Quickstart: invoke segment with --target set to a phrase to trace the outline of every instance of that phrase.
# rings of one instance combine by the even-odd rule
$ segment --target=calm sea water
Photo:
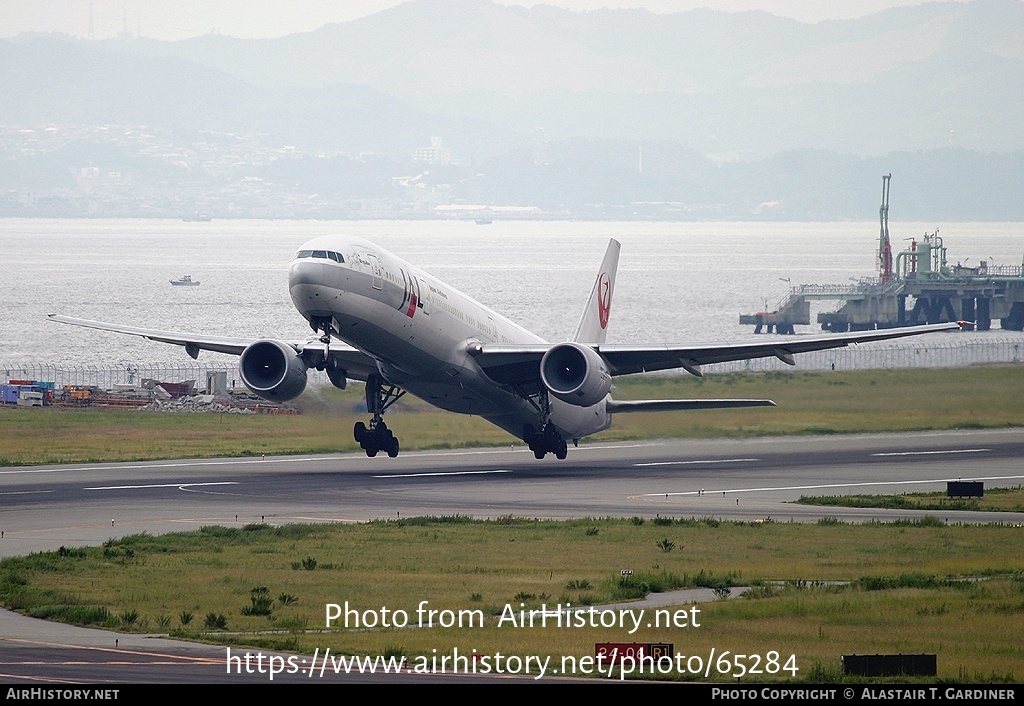
[[[230,336],[300,339],[313,335],[291,304],[287,290],[287,267],[299,245],[310,237],[346,232],[372,240],[550,340],[565,340],[574,330],[609,238],[623,243],[608,341],[612,342],[678,343],[752,338],[751,328],[738,325],[738,315],[774,307],[795,284],[845,283],[875,274],[876,223],[704,223],[498,222],[485,226],[461,222],[211,221],[2,219],[0,227],[0,364],[28,362],[101,366],[131,362],[171,361],[185,356],[181,349],[139,339],[55,324],[45,320],[49,312],[138,326]],[[961,223],[941,227],[951,262],[1019,264],[1024,250],[1024,223]],[[891,224],[894,251],[903,250],[904,240],[934,229],[930,224]],[[186,273],[203,283],[198,287],[172,287],[168,282]]]

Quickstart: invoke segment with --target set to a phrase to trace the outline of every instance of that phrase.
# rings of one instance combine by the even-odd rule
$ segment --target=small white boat
[[[202,282],[192,279],[191,275],[184,275],[177,280],[170,280],[170,283],[175,286],[198,286]]]

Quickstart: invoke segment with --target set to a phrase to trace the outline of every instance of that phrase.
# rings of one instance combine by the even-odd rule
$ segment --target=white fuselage
[[[381,378],[443,409],[483,417],[520,438],[527,423],[538,429],[542,418],[541,411],[520,392],[497,383],[484,374],[467,349],[474,343],[524,344],[543,343],[543,339],[369,241],[345,236],[323,236],[303,244],[289,270],[289,291],[295,307],[310,323],[329,320],[332,335],[375,359]],[[579,407],[551,398],[549,418],[565,439],[578,439],[610,427],[611,418],[606,409],[606,400],[589,407]]]

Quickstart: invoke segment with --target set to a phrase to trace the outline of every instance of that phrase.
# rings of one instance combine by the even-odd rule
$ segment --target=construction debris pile
[[[156,399],[145,405],[138,407],[140,411],[203,413],[250,414],[257,414],[257,409],[233,405],[231,400],[218,399],[213,395],[197,395],[190,397],[182,397],[166,400]]]
[[[58,389],[53,382],[26,380],[12,380],[0,385],[0,405],[15,405],[20,407],[47,406],[113,408],[166,412],[248,414],[298,414],[296,409],[266,401],[240,390],[226,390],[224,373],[211,374],[205,391],[196,391],[196,380],[187,380],[180,382],[163,382],[153,379],[143,379],[140,384],[116,384],[110,388],[95,386],[67,385]]]

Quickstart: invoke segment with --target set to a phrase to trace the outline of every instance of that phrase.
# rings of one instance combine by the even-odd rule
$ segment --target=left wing
[[[201,350],[237,355],[241,355],[248,346],[262,339],[249,339],[201,335],[142,328],[76,318],[55,314],[48,314],[48,318],[53,321],[106,331],[138,336],[155,341],[182,346],[191,357],[196,358]],[[327,351],[337,368],[345,371],[348,378],[365,381],[367,376],[377,372],[376,360],[347,344],[332,342],[329,349],[318,339],[308,341],[283,341],[301,356],[320,357]]]
[[[681,368],[700,377],[703,365],[739,360],[775,357],[790,365],[795,365],[794,354],[845,347],[851,344],[892,339],[960,328],[958,322],[850,333],[794,337],[754,342],[730,342],[689,345],[648,345],[608,344],[591,346],[608,365],[608,371],[612,376]],[[467,350],[495,382],[531,387],[540,380],[540,363],[543,356],[554,344],[500,344],[472,343]]]

